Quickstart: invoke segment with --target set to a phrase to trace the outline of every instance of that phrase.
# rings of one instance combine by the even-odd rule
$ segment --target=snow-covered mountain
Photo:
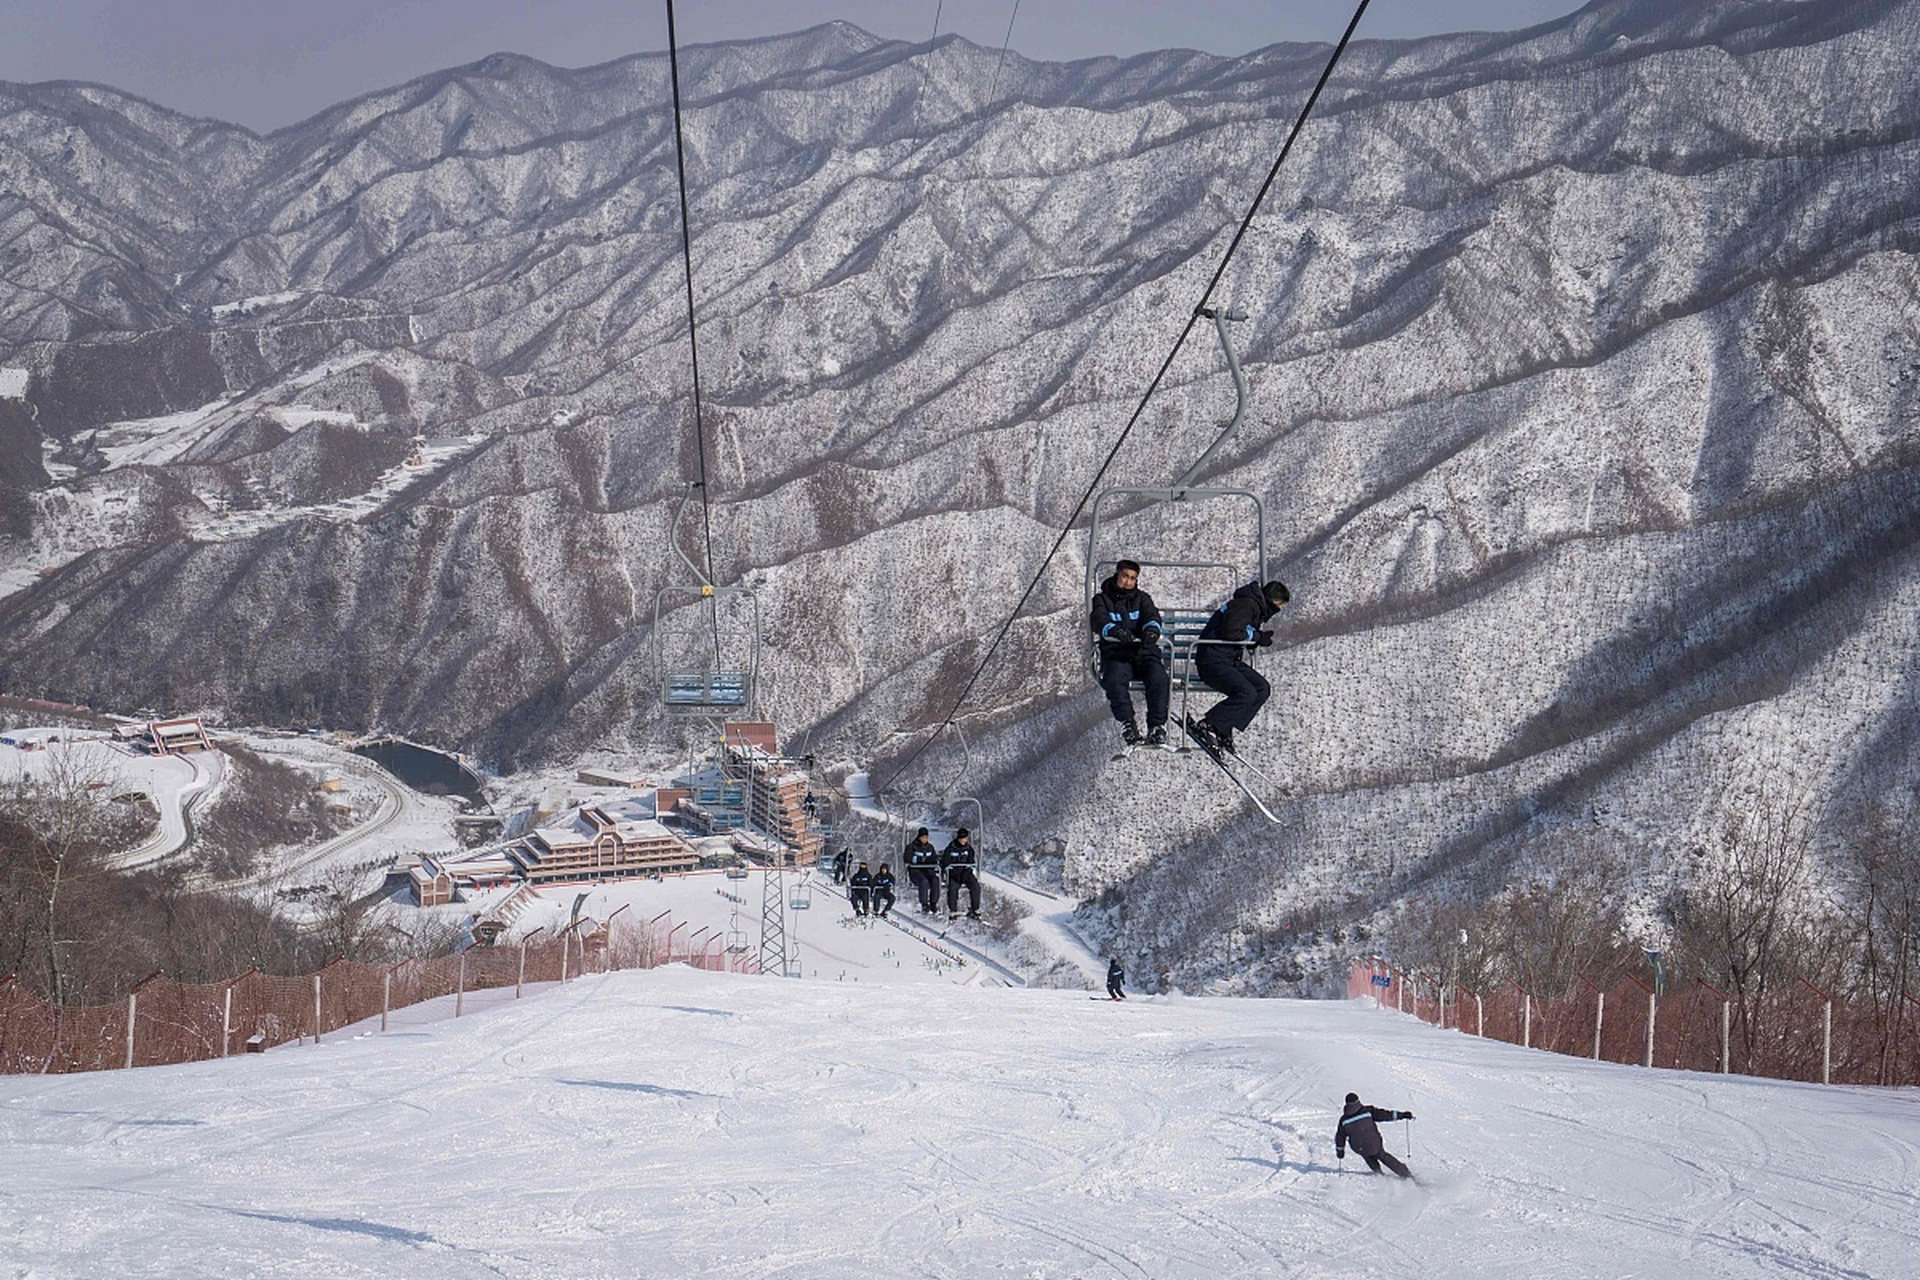
[[[944,744],[896,787],[983,795],[1002,844],[1062,840],[1070,886],[1154,904],[1155,948],[1190,954],[1227,929],[1356,916],[1441,874],[1495,878],[1535,840],[1578,827],[1653,853],[1671,845],[1725,780],[1760,771],[1845,813],[1859,798],[1914,783],[1920,240],[1920,4],[1909,0],[1604,0],[1525,33],[1354,44],[1215,298],[1237,309],[1252,408],[1207,478],[1264,495],[1272,566],[1297,593],[1267,667],[1281,693],[1248,740],[1251,759],[1286,779],[1279,829],[1259,821],[1196,760],[1107,765],[1112,726],[1081,661],[1083,541],[1072,539],[968,705],[969,776]],[[501,767],[660,734],[656,654],[687,635],[654,637],[654,593],[676,577],[668,515],[696,467],[667,63],[655,54],[571,72],[505,54],[350,102],[265,139],[85,84],[0,85],[0,481],[6,488],[0,683],[60,698],[388,728],[470,749]],[[834,24],[780,39],[686,50],[682,76],[715,573],[753,585],[764,616],[768,708],[826,759],[894,758],[942,715],[1069,515],[1194,306],[1328,53],[1286,44],[1233,60],[1180,52],[1048,66],[947,38],[930,51]],[[1126,446],[1114,482],[1165,484],[1207,447],[1234,400],[1223,358],[1200,330]],[[1193,507],[1121,522],[1126,549],[1175,559],[1246,549],[1246,533]]]

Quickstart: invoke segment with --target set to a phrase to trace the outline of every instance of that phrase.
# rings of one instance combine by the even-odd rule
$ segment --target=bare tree
[[[1879,1037],[1877,1053],[1880,1084],[1894,1083],[1898,1073],[1897,1050],[1913,1018],[1912,998],[1920,968],[1920,808],[1911,797],[1903,796],[1872,805],[1848,851],[1852,892],[1849,904],[1854,930],[1859,995],[1876,1006]]]
[[[107,876],[106,855],[124,836],[122,815],[115,814],[108,796],[119,789],[119,779],[103,760],[61,743],[63,749],[49,751],[37,776],[19,775],[0,797],[0,807],[11,820],[14,835],[4,851],[18,926],[24,931],[19,964],[53,1002],[63,1003],[83,992],[85,985],[69,953],[79,940],[75,933],[86,911],[75,902],[95,892]]]
[[[1717,798],[1705,837],[1691,847],[1682,885],[1671,904],[1676,947],[1708,981],[1730,993],[1744,1054],[1750,1066],[1767,1035],[1764,997],[1801,976],[1832,977],[1838,960],[1828,943],[1828,914],[1814,893],[1815,807],[1812,795],[1771,779],[1726,787]]]

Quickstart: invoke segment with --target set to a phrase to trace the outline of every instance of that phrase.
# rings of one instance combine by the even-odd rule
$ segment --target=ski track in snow
[[[585,978],[452,1021],[409,1024],[217,1063],[0,1082],[0,1262],[9,1276],[494,1276],[927,1277],[1722,1276],[1890,1277],[1910,1274],[1920,1243],[1912,1195],[1920,1138],[1916,1091],[1834,1088],[1592,1064],[1443,1032],[1363,1005],[1174,997],[1090,1002],[1084,992],[910,983],[797,981],[710,974],[677,968]],[[1415,1187],[1334,1162],[1330,1132],[1344,1091],[1411,1110]],[[1392,1150],[1403,1151],[1408,1125],[1385,1126]]]

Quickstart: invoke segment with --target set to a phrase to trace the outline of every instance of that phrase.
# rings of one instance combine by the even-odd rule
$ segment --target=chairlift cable
[[[1009,47],[1012,33],[1019,9],[1019,0],[1015,0],[1000,53],[990,85],[987,104],[990,108],[997,93],[997,86]]]
[[[1371,0],[1361,0],[1313,89],[1196,306],[1150,384],[1016,604],[950,708],[943,722],[888,775],[888,785],[904,773],[958,714],[1044,578],[1047,571],[1132,432],[1202,314],[1244,238],[1352,38]],[[886,785],[875,784],[876,795]]]
[[[937,0],[935,16],[932,31],[929,38],[927,53],[921,64],[921,74],[915,93],[911,127],[912,138],[918,138],[921,107],[930,73],[937,42],[944,0]]]
[[[676,31],[673,0],[666,0],[679,200],[682,218],[684,263],[696,441],[699,474],[706,586],[715,585],[701,384],[698,356],[690,227]],[[716,667],[719,660],[718,606],[711,610]]]

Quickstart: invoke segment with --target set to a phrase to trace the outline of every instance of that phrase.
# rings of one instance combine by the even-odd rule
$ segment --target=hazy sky
[[[0,0],[0,81],[75,79],[104,83],[181,111],[222,119],[264,131],[295,122],[333,103],[501,51],[523,53],[560,66],[590,65],[666,46],[665,0],[232,0]],[[1230,56],[1281,41],[1328,41],[1338,37],[1358,0],[676,0],[676,24],[682,45],[788,32],[839,17],[878,35],[924,42],[935,26],[998,49],[1012,24],[1012,49],[1031,58],[1057,60],[1184,46]],[[1373,0],[1360,36],[1402,37],[1447,31],[1514,29],[1550,20],[1580,8],[1582,0]]]

